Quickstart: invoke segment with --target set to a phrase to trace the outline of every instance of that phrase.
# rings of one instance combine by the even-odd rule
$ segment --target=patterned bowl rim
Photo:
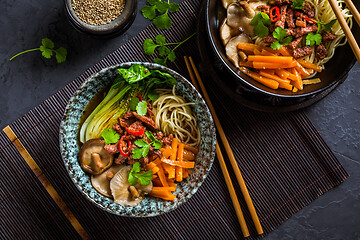
[[[202,184],[209,173],[213,164],[215,156],[216,136],[216,132],[213,119],[209,109],[203,98],[191,83],[184,77],[175,71],[171,69],[155,63],[141,62],[125,62],[123,63],[117,64],[104,68],[88,77],[78,88],[68,102],[65,109],[62,120],[60,124],[59,137],[60,151],[64,164],[69,176],[79,191],[92,203],[98,207],[110,213],[121,216],[134,217],[151,217],[161,215],[170,212],[189,200],[197,191]],[[127,68],[135,64],[140,64],[152,70],[157,69],[168,73],[175,77],[178,82],[179,80],[190,90],[192,95],[199,100],[199,103],[204,107],[209,121],[211,140],[211,148],[209,162],[208,166],[205,170],[204,174],[202,174],[200,181],[197,181],[189,194],[184,198],[173,205],[168,206],[162,209],[157,209],[157,211],[142,215],[137,214],[132,211],[130,214],[124,214],[124,210],[120,211],[119,209],[115,210],[110,209],[109,207],[97,202],[79,186],[83,183],[77,181],[75,177],[70,170],[72,169],[71,162],[69,155],[66,150],[66,146],[67,140],[64,135],[65,128],[68,122],[68,117],[72,110],[74,102],[85,90],[89,82],[106,73],[121,67]],[[120,209],[129,207],[118,205]],[[86,104],[89,102],[89,99]]]

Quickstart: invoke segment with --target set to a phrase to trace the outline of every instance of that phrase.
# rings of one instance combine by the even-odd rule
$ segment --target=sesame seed
[[[125,4],[125,0],[72,0],[72,6],[75,13],[82,21],[91,25],[102,25],[107,24],[116,19],[122,12]]]

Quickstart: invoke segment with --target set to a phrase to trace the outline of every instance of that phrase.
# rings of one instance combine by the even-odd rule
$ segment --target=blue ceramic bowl
[[[141,217],[146,217],[159,215],[175,209],[184,203],[194,195],[209,173],[214,160],[215,154],[216,134],[214,124],[209,110],[205,102],[197,91],[186,79],[176,72],[170,69],[154,63],[144,63],[130,62],[116,65],[106,68],[88,78],[79,88],[71,98],[68,103],[60,126],[60,148],[63,161],[70,177],[78,189],[93,203],[102,209],[114,214],[122,216]],[[146,197],[140,204],[135,207],[127,207],[116,204],[113,200],[98,193],[91,185],[90,175],[84,172],[81,167],[78,160],[79,148],[77,135],[79,128],[79,122],[84,109],[95,94],[111,84],[117,73],[117,68],[128,68],[134,64],[140,64],[150,69],[157,69],[169,73],[177,79],[176,90],[177,94],[182,95],[189,102],[194,102],[192,109],[198,120],[201,136],[201,140],[199,152],[195,160],[195,166],[189,177],[182,182],[178,184],[174,195],[177,197],[172,201],[166,201],[158,198],[150,197]]]

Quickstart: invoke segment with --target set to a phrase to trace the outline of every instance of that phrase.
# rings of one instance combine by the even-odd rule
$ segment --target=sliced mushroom
[[[222,0],[222,2],[223,6],[226,10],[230,4],[238,1],[236,0]]]
[[[245,1],[241,1],[239,2],[232,3],[228,6],[227,11],[227,24],[233,29],[237,29],[242,28],[246,34],[252,37],[254,36],[253,32],[254,26],[253,26],[249,24],[255,15],[261,11],[256,7],[262,4],[267,4],[262,1],[255,2],[251,2],[249,3]]]
[[[234,37],[230,39],[230,40],[226,46],[225,48],[227,57],[228,57],[231,62],[237,67],[239,67],[239,58],[238,49],[237,47],[240,42],[249,43],[251,43],[251,41],[250,37],[245,34],[241,34],[239,35]]]
[[[105,144],[104,140],[97,139],[93,139],[86,142],[81,148],[79,155],[79,159],[81,166],[83,170],[94,175],[96,175],[100,174],[110,167],[113,162],[114,155],[108,154],[108,153],[104,148]]]
[[[224,45],[226,45],[232,37],[238,35],[242,32],[242,28],[231,28],[227,23],[227,18],[225,18],[220,28],[220,37]]]
[[[110,186],[110,181],[114,176],[121,168],[125,167],[125,165],[119,165],[115,164],[110,167],[110,168],[99,175],[92,175],[91,178],[91,182],[93,187],[101,194],[107,197],[108,197],[112,198]]]
[[[115,175],[110,182],[110,187],[113,198],[115,203],[126,206],[133,207],[139,204],[143,199],[145,194],[151,193],[152,187],[152,182],[146,186],[141,185],[140,182],[134,186],[131,186],[128,181],[128,176],[132,166],[127,166],[120,169]]]

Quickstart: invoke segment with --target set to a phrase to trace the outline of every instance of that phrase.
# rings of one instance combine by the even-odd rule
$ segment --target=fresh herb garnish
[[[140,102],[139,98],[135,97],[134,97],[130,100],[129,104],[130,110],[135,111],[136,111],[136,108],[137,106]]]
[[[142,116],[146,115],[147,111],[147,103],[144,99],[143,101],[139,102],[136,107],[136,110],[139,115]]]
[[[129,174],[128,180],[129,184],[134,185],[136,185],[140,179],[141,186],[142,185],[149,185],[152,179],[152,170],[147,171],[142,173],[140,173],[141,169],[140,164],[139,162],[135,162]]]
[[[273,33],[273,37],[277,39],[279,41],[276,41],[271,44],[271,48],[272,48],[275,50],[277,50],[281,48],[281,45],[285,46],[290,44],[292,40],[292,36],[285,37],[287,36],[287,32],[286,30],[281,28],[282,27],[277,27]]]
[[[149,5],[145,5],[141,10],[144,17],[150,19],[157,28],[162,29],[168,29],[171,27],[172,21],[169,16],[168,13],[169,11],[173,13],[179,10],[179,4],[175,3],[170,3],[169,0],[167,2],[159,0],[148,0],[146,1],[150,4]]]
[[[117,143],[120,139],[120,135],[113,129],[104,129],[102,132],[101,136],[103,137],[105,141],[105,145],[111,144],[113,143]]]
[[[48,38],[43,38],[42,41],[42,45],[38,48],[26,50],[17,54],[12,57],[11,57],[9,61],[13,60],[16,57],[20,55],[28,52],[37,51],[41,51],[43,57],[50,59],[53,55],[55,52],[55,57],[57,61],[57,63],[61,63],[65,61],[66,59],[67,54],[67,50],[63,47],[59,47],[58,49],[54,49],[54,42]]]
[[[254,33],[256,36],[263,37],[267,36],[269,34],[269,30],[267,26],[269,26],[271,23],[270,17],[266,14],[262,12],[260,12],[253,18],[249,24],[253,26],[255,26],[254,29]]]
[[[150,145],[154,145],[152,146],[156,149],[160,149],[162,146],[162,145],[160,141],[156,139],[150,131],[146,131],[145,133],[148,138],[151,142],[149,143],[143,139],[139,139],[134,142],[136,146],[140,147],[138,148],[133,149],[132,154],[133,152],[133,158],[135,159],[139,159],[142,157],[148,156],[147,155],[149,151]]]
[[[293,3],[294,10],[295,9],[303,9],[303,2],[306,0],[294,0]]]
[[[316,22],[318,26],[318,30],[317,33],[320,33],[322,29],[323,30],[327,32],[330,32],[331,30],[331,29],[337,20],[335,19],[331,20],[329,23],[325,23],[321,21],[318,21]]]
[[[165,36],[164,36],[160,34],[155,37],[155,42],[151,39],[146,39],[143,44],[143,48],[144,52],[148,55],[152,55],[154,54],[156,49],[158,48],[158,52],[160,57],[165,57],[163,58],[155,58],[153,62],[166,66],[167,59],[168,61],[169,59],[172,63],[176,59],[175,50],[181,45],[187,41],[197,33],[194,33],[183,41],[174,43],[166,43],[166,41]],[[171,50],[166,46],[175,45],[175,47]]]
[[[322,40],[322,38],[321,34],[317,33],[316,34],[312,33],[309,33],[306,37],[306,45],[311,46],[313,46],[316,42],[316,45],[320,45]]]

